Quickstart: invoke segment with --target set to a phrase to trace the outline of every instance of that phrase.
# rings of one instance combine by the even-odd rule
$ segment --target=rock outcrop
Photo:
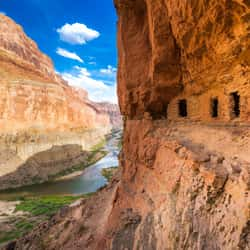
[[[35,154],[42,151],[47,151],[56,145],[60,146],[65,145],[80,145],[83,150],[88,150],[94,145],[104,138],[104,135],[110,131],[113,125],[110,120],[109,110],[100,110],[95,107],[96,104],[92,102],[88,99],[88,94],[85,90],[72,88],[58,75],[55,72],[52,61],[40,51],[34,41],[27,37],[21,27],[8,17],[4,15],[0,14],[0,153],[3,157],[0,160],[0,177],[12,173],[25,163],[26,160]],[[116,109],[116,114],[119,115],[118,107],[113,106],[112,111]],[[28,176],[32,178],[35,176]]]
[[[246,0],[209,1],[205,0],[115,0],[118,16],[118,36],[119,58],[118,83],[119,100],[122,114],[125,118],[123,147],[120,156],[121,178],[116,177],[110,185],[94,197],[65,212],[57,215],[51,223],[42,226],[15,244],[15,249],[110,249],[114,250],[123,249],[214,250],[250,249],[250,155],[249,104],[250,92],[249,88],[250,44],[250,2]],[[97,215],[100,223],[91,223],[90,218],[94,219]]]

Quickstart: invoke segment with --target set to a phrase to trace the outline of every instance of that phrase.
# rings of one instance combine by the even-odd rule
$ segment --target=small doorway
[[[218,112],[219,102],[217,97],[213,98],[211,100],[211,117],[213,118],[217,118],[218,116]]]
[[[188,113],[187,112],[187,103],[186,99],[183,99],[179,101],[179,106],[178,104],[179,108],[179,116],[182,117],[187,117]]]
[[[231,112],[231,116],[232,118],[236,118],[240,117],[240,96],[238,92],[233,92],[230,94],[230,98]]]

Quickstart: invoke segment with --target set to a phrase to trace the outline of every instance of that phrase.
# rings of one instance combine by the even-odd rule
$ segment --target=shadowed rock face
[[[249,205],[250,173],[250,129],[241,123],[249,124],[248,106],[249,102],[249,55],[249,14],[250,2],[246,0],[210,1],[202,0],[114,0],[119,17],[118,29],[119,64],[118,77],[118,88],[121,111],[125,118],[122,151],[120,155],[121,176],[116,176],[110,185],[88,201],[59,218],[55,223],[47,224],[46,231],[41,227],[16,243],[16,249],[44,249],[36,247],[38,243],[46,249],[65,249],[160,250],[213,250],[250,249]],[[214,119],[207,121],[210,117],[209,108],[205,108],[203,101],[199,102],[198,96],[206,93],[208,99],[239,90],[241,97],[241,107],[246,108],[233,126],[226,118],[230,115],[224,110],[229,108],[228,101],[221,99],[218,121]],[[187,118],[172,119],[178,113],[178,106],[171,103],[177,98],[187,98]],[[169,103],[171,108],[171,122],[166,119],[166,109]],[[203,109],[201,119],[192,119],[199,110],[199,105]],[[70,217],[70,221],[66,230],[63,225]],[[189,101],[190,97],[194,98],[191,106]],[[100,222],[96,224],[96,215]]]
[[[249,36],[249,2],[240,0],[218,1],[212,1],[200,0],[196,1],[182,0],[138,0],[134,1],[126,0],[115,0],[119,18],[118,25],[118,41],[119,53],[118,88],[119,98],[122,114],[132,118],[143,116],[143,112],[150,112],[154,117],[157,113],[165,116],[167,104],[176,96],[184,90],[190,94],[198,94],[207,89],[223,83],[221,78],[226,77],[230,71],[233,77],[240,78],[240,74],[246,74],[250,59]]]
[[[146,1],[141,0],[137,1],[115,1],[119,16],[118,29],[119,65],[118,79],[119,83],[118,88],[120,106],[123,114],[132,117],[141,116],[145,110],[153,114],[159,113],[160,115],[165,112],[167,102],[182,89],[182,81],[180,48],[176,42],[168,16],[168,11],[163,1]]]
[[[239,137],[238,146],[234,145],[234,136],[237,132],[223,126],[227,121],[229,126],[232,121],[230,114],[230,93],[238,90],[241,97],[241,114],[237,121],[249,125],[249,104],[250,90],[249,86],[250,46],[250,2],[238,0],[223,1],[155,0],[115,0],[118,16],[118,45],[119,51],[118,88],[119,100],[122,114],[126,116],[121,164],[123,173],[117,196],[110,219],[113,223],[107,227],[114,232],[121,224],[120,216],[122,212],[129,208],[141,216],[141,222],[136,231],[132,249],[249,249],[249,161],[248,150],[243,145],[244,137]],[[218,119],[211,118],[209,103],[212,97],[219,97]],[[107,244],[107,249],[123,249],[114,245],[116,238],[110,237]],[[180,116],[179,100],[186,102],[185,118]],[[196,126],[195,121],[204,121],[204,126]],[[249,128],[241,128],[241,133],[248,134]],[[241,168],[237,175],[236,165]],[[166,120],[153,121],[162,118]],[[219,122],[221,127],[215,127]],[[126,232],[124,227],[124,242]],[[234,164],[234,159],[239,162]]]
[[[40,183],[48,181],[53,177],[62,172],[81,163],[87,163],[90,152],[82,151],[82,147],[79,145],[64,145],[62,146],[54,146],[49,150],[37,153],[31,157],[24,163],[20,166],[18,168],[15,172],[7,174],[0,178],[0,190],[3,190],[11,188],[15,188],[20,187],[24,185],[31,185],[35,183]],[[9,152],[4,152],[7,154]]]

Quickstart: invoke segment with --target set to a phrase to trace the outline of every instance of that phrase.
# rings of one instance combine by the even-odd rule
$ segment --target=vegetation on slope
[[[102,175],[106,178],[109,183],[110,181],[118,169],[118,167],[112,167],[108,168],[102,169]]]
[[[60,177],[66,176],[78,171],[82,171],[86,168],[94,164],[100,160],[107,155],[108,152],[103,149],[106,143],[106,141],[104,138],[103,140],[98,143],[99,144],[94,145],[88,153],[88,157],[87,157],[86,161],[76,165],[69,169],[64,170],[57,174],[50,177],[50,180],[54,180],[59,178]]]
[[[63,196],[56,195],[52,196],[30,197],[25,197],[21,198],[21,202],[16,205],[15,213],[8,217],[6,216],[5,222],[0,222],[0,244],[16,239],[26,234],[32,230],[36,226],[43,221],[48,220],[52,216],[58,212],[61,208],[68,205],[77,200],[81,198],[86,198],[90,195],[74,196]],[[1,216],[5,215],[0,215]]]

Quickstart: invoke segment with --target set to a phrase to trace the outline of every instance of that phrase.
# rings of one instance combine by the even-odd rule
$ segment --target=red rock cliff
[[[106,234],[107,249],[246,249],[250,249],[249,200],[249,184],[250,162],[248,142],[243,146],[245,140],[249,140],[250,104],[250,38],[249,34],[250,22],[250,2],[245,0],[211,1],[200,0],[196,1],[182,0],[115,0],[118,16],[118,41],[119,53],[118,88],[121,111],[126,118],[124,133],[123,151],[121,155],[122,179],[115,197],[114,205],[107,228],[115,234]]]
[[[119,17],[118,29],[119,67],[118,76],[119,84],[118,88],[120,105],[123,114],[132,117],[143,116],[143,112],[149,112],[155,115],[165,115],[168,103],[178,94],[199,95],[209,89],[236,84],[240,86],[246,83],[249,84],[248,72],[250,59],[249,36],[249,1],[236,0],[222,1],[200,1],[142,0],[131,1],[127,0],[115,1]]]
[[[122,113],[125,117],[123,148],[120,155],[121,177],[116,176],[110,185],[88,201],[84,201],[64,214],[58,214],[53,225],[47,223],[43,225],[46,230],[39,229],[16,244],[18,250],[24,246],[34,249],[39,244],[47,249],[102,249],[185,250],[215,250],[250,249],[250,213],[249,209],[250,169],[249,89],[250,43],[250,4],[249,0],[221,0],[217,1],[197,0],[114,0],[119,17],[118,29],[119,64],[118,77],[119,100]],[[62,233],[56,238],[58,230]]]
[[[55,75],[52,61],[47,56],[40,52],[35,42],[28,38],[24,32],[21,26],[18,25],[8,17],[1,14],[0,27],[0,37],[1,51],[4,51],[10,55],[8,56],[12,56],[16,59],[25,61],[34,70],[38,71],[46,78],[50,79],[54,79]]]
[[[90,129],[104,126],[109,127],[109,117],[104,113],[98,112],[85,103],[89,102],[86,91],[80,92],[71,87],[65,82],[55,73],[52,62],[48,57],[40,52],[36,44],[25,35],[21,27],[15,24],[11,19],[4,15],[0,15],[0,70],[1,76],[0,83],[0,91],[1,95],[0,106],[0,125],[1,131],[7,130],[18,131],[31,128],[44,130],[49,129],[60,129],[64,130],[77,128]]]
[[[70,86],[58,75],[55,72],[52,61],[38,49],[36,43],[26,36],[22,28],[7,16],[0,14],[0,156],[0,177],[4,177],[6,183],[11,185],[7,175],[16,171],[30,157],[39,152],[49,150],[55,145],[60,146],[70,144],[80,145],[83,150],[88,150],[94,145],[104,138],[105,134],[109,133],[113,125],[111,121],[111,112],[116,109],[116,115],[120,116],[117,105],[113,107],[109,113],[109,109],[103,110],[96,108],[96,104],[92,102],[88,99],[88,93],[82,89],[77,89]],[[3,180],[0,184],[0,189],[7,188],[9,185],[3,185]],[[30,184],[31,176],[22,183]],[[18,184],[16,180],[14,185],[20,185],[21,181]],[[40,172],[33,171],[35,174]],[[33,167],[36,169],[39,165]]]

